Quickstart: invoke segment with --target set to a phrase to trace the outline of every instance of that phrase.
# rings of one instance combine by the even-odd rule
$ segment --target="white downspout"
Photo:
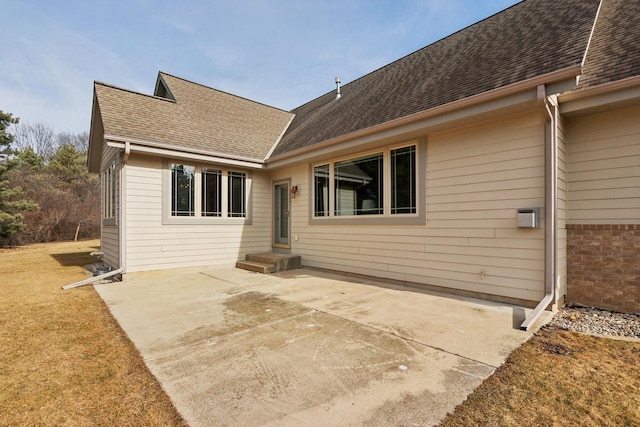
[[[86,285],[90,284],[94,282],[114,276],[121,273],[125,271],[124,267],[120,268],[98,276],[94,276],[84,280],[71,284],[63,286],[62,287],[63,290],[66,290]]]
[[[126,141],[123,157],[123,163],[119,173],[119,184],[120,188],[119,195],[119,216],[118,221],[119,247],[119,263],[120,267],[117,269],[101,275],[92,277],[69,285],[62,286],[62,290],[66,290],[90,284],[100,280],[115,276],[126,272],[125,259],[126,261],[125,246],[125,232],[124,234],[125,214],[124,204],[125,196],[125,167],[130,155],[130,143]]]
[[[126,211],[125,207],[126,201],[126,168],[131,152],[130,142],[126,141],[125,144],[125,148],[122,159],[122,166],[120,169],[119,216],[118,221],[119,245],[119,265],[123,272],[126,272],[126,235],[125,231],[126,221]]]
[[[546,110],[551,120],[546,124],[545,135],[545,252],[545,295],[536,307],[520,326],[521,330],[528,330],[535,322],[546,308],[553,303],[556,292],[557,265],[556,261],[557,251],[556,231],[557,227],[557,174],[558,140],[557,130],[558,118],[558,104],[556,95],[546,96],[544,85],[538,88],[539,98],[541,94]]]

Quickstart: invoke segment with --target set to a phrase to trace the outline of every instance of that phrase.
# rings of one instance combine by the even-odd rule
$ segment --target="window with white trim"
[[[367,156],[335,162],[334,167],[334,216],[357,215],[382,215],[384,211],[384,172],[384,153],[376,153]]]
[[[206,220],[217,218],[247,218],[248,192],[249,181],[245,172],[226,170],[219,168],[169,162],[167,167],[169,171],[165,195],[170,198],[167,218],[189,217]]]
[[[109,167],[104,171],[102,177],[103,199],[103,210],[102,214],[103,219],[114,219],[116,215],[116,198],[117,194],[116,187],[116,163],[114,160]]]
[[[313,167],[313,218],[332,217],[352,217],[373,216],[386,217],[415,216],[417,212],[417,171],[416,158],[417,146],[413,144],[408,146],[394,147],[363,155],[320,164]]]
[[[416,203],[416,145],[390,150],[391,172],[391,214],[415,214],[417,210]]]
[[[221,192],[222,186],[222,170],[207,168],[202,168],[201,172],[202,184],[202,216],[211,217],[222,217],[222,196]]]
[[[246,174],[241,172],[230,172],[228,174],[228,198],[229,202],[228,217],[246,217],[246,196],[245,192]]]
[[[195,191],[195,167],[181,164],[171,164],[171,216],[195,216],[195,199],[194,195]]]

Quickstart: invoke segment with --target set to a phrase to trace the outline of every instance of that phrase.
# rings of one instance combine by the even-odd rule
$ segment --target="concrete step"
[[[250,261],[273,264],[274,268],[273,272],[292,270],[301,268],[301,255],[281,254],[269,252],[267,253],[247,254],[246,259]]]
[[[244,260],[246,261],[236,261],[236,268],[245,269],[243,270],[252,271],[264,274],[272,273],[274,268],[273,264]]]
[[[267,273],[298,269],[302,267],[301,256],[298,255],[282,254],[268,252],[266,253],[246,254],[246,261],[239,261],[236,263],[236,267],[245,269],[251,271],[255,271],[263,273]],[[271,267],[270,271],[264,268],[265,265]]]

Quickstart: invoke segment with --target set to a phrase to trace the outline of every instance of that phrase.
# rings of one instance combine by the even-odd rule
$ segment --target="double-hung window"
[[[227,170],[221,168],[192,165],[168,162],[165,195],[171,200],[166,204],[168,211],[164,216],[164,222],[175,222],[174,218],[189,217],[194,219],[188,222],[200,220],[210,222],[217,218],[223,221],[233,218],[238,218],[244,220],[249,217],[248,208],[249,203],[248,196],[248,189],[251,181],[246,172]]]
[[[314,165],[312,174],[313,186],[313,218],[386,218],[415,217],[418,213],[418,187],[417,143],[398,147],[393,147],[362,155]]]

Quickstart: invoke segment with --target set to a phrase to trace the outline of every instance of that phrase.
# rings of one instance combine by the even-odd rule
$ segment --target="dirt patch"
[[[0,425],[185,425],[156,380],[147,369],[137,351],[121,330],[92,286],[63,291],[59,287],[87,278],[82,266],[96,260],[88,254],[100,243],[94,241],[42,244],[0,250],[0,372],[2,383],[0,390]]]

